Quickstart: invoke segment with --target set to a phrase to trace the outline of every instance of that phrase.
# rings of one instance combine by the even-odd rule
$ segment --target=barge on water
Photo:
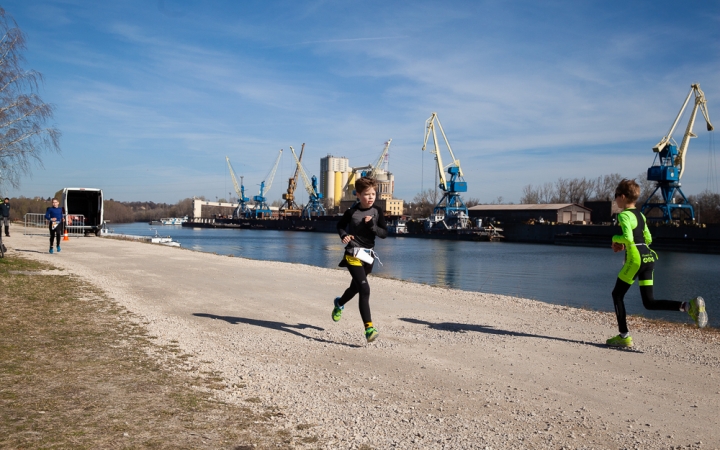
[[[336,227],[340,217],[338,216],[321,216],[308,219],[294,217],[266,219],[246,218],[192,218],[187,221],[182,223],[182,227],[199,228],[224,228],[247,229],[279,230],[286,231],[305,231],[328,232],[336,232]]]
[[[246,229],[319,232],[335,233],[341,216],[321,216],[310,219],[306,219],[295,217],[266,219],[244,218],[194,218],[182,223],[182,227],[199,228]],[[407,237],[433,239],[473,241],[498,241],[504,237],[500,234],[502,229],[491,227],[460,229],[441,229],[428,231],[421,228],[406,227],[405,221],[391,220],[388,227],[389,235],[395,237]]]
[[[540,224],[504,223],[501,230],[504,241],[509,242],[595,247],[609,247],[613,234],[619,234],[619,227],[611,225],[565,224]],[[652,247],[657,250],[699,253],[720,254],[720,225],[711,224],[704,226],[649,226],[653,239]],[[311,220],[296,218],[266,219],[219,219],[205,218],[191,219],[181,225],[184,227],[199,228],[224,228],[321,232],[335,233],[340,216],[323,216]],[[431,232],[423,231],[422,221],[408,221],[402,232],[389,234],[398,237],[469,241],[497,241],[481,230],[435,230]]]

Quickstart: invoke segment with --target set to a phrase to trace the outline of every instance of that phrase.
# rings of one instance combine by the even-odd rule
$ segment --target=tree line
[[[624,177],[616,173],[593,178],[559,178],[555,183],[549,182],[537,186],[529,185],[523,187],[520,204],[574,203],[582,205],[586,201],[613,201],[616,187]],[[640,199],[646,200],[655,188],[655,183],[646,179],[646,173],[641,173],[635,179],[641,189]]]
[[[549,182],[539,185],[527,185],[523,188],[520,203],[527,204],[574,203],[582,205],[586,201],[613,201],[615,190],[618,184],[624,177],[618,173],[593,178],[560,178],[553,183]],[[720,194],[705,190],[699,194],[687,196],[688,200],[694,207],[698,221],[702,223],[720,223]],[[644,204],[656,188],[656,183],[648,180],[645,171],[635,178],[641,189],[638,206]],[[658,193],[652,197],[652,202],[658,202],[662,201]]]
[[[159,203],[148,201],[122,202],[111,199],[104,201],[104,220],[111,223],[147,222],[166,217],[183,217],[192,214],[193,198],[186,198],[175,204]],[[52,197],[46,198],[38,197],[30,198],[22,196],[10,199],[11,211],[10,216],[12,220],[22,221],[26,213],[44,213],[51,204]],[[54,198],[61,199],[61,191],[59,191]]]
[[[104,202],[104,217],[106,221],[113,223],[146,222],[167,217],[182,217],[192,215],[193,202],[193,198],[186,198],[175,204],[157,203],[149,201],[143,202],[138,201],[132,202],[121,202],[111,199]]]

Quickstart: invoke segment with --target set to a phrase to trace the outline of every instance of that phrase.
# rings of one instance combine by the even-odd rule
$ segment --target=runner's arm
[[[376,208],[378,212],[378,216],[376,222],[374,219],[373,227],[373,231],[377,237],[383,239],[387,237],[387,227],[385,219],[384,213],[381,208],[377,207]]]
[[[632,231],[634,227],[633,225],[638,225],[631,223],[635,221],[635,218],[633,214],[627,214],[623,210],[618,216],[618,221],[621,228],[622,235],[615,235],[612,237],[612,241],[626,245],[630,245],[634,244],[634,241]]]

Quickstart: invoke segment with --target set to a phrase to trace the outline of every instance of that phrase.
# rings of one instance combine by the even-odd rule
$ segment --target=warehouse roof
[[[479,205],[468,208],[469,210],[482,211],[499,211],[504,210],[508,211],[515,210],[557,210],[571,206],[575,206],[591,211],[590,209],[583,206],[571,203],[559,203],[557,204],[491,204]]]

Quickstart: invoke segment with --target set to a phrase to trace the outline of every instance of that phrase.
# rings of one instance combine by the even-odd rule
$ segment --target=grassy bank
[[[238,407],[213,400],[212,390],[225,387],[222,378],[215,374],[194,378],[163,363],[162,367],[148,355],[159,351],[174,354],[174,361],[192,357],[180,354],[176,348],[158,348],[142,326],[133,323],[129,313],[107,298],[96,288],[49,266],[17,257],[0,258],[0,448],[219,448],[242,449],[291,447],[299,444],[312,445],[315,439],[306,433],[301,437],[273,428],[268,419],[278,411]]]

